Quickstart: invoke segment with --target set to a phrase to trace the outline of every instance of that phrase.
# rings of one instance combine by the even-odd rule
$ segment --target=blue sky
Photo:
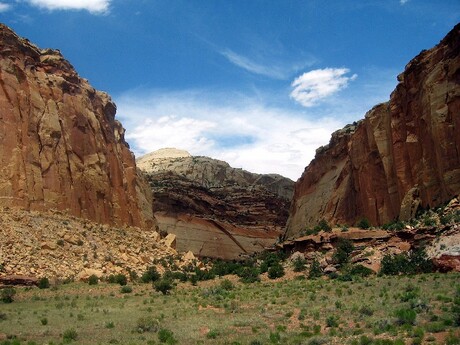
[[[93,86],[110,94],[118,106],[117,116],[127,130],[126,138],[137,156],[164,147],[175,147],[187,150],[195,155],[205,155],[228,161],[232,166],[262,173],[279,173],[296,180],[313,157],[316,148],[328,142],[332,132],[348,123],[361,119],[373,105],[387,100],[396,83],[396,77],[408,62],[423,49],[432,48],[460,19],[460,6],[457,0],[321,0],[272,0],[192,0],[188,1],[170,0],[0,0],[0,20],[42,48],[57,48]]]

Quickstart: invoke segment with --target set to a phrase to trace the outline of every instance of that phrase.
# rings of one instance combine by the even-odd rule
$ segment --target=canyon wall
[[[196,255],[224,259],[236,259],[243,255],[260,251],[274,244],[283,233],[288,216],[289,204],[292,197],[294,181],[276,174],[256,174],[240,169],[233,168],[226,162],[206,157],[191,156],[188,152],[175,149],[161,149],[137,159],[137,164],[145,173],[153,191],[155,216],[160,230],[177,234],[177,249],[181,251],[190,250]]]
[[[404,220],[412,218],[419,209],[436,207],[448,201],[460,193],[460,23],[434,48],[422,52],[407,65],[404,72],[398,76],[399,83],[391,95],[389,102],[378,105],[368,112],[363,120],[333,133],[329,144],[318,149],[315,157],[296,184],[285,237],[295,237],[304,229],[315,226],[322,218],[333,224],[339,223],[351,225],[366,217],[372,225],[381,225],[397,219]]]
[[[151,194],[147,185],[138,175],[134,157],[124,139],[124,128],[115,118],[116,107],[107,94],[96,90],[84,79],[79,76],[69,62],[65,60],[58,50],[40,49],[25,39],[20,38],[9,28],[0,24],[0,207],[19,207],[24,209],[41,211],[50,209],[65,210],[73,215],[102,223],[151,227],[154,223]]]

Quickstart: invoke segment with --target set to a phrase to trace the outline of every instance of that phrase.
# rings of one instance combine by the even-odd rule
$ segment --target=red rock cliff
[[[116,107],[108,95],[91,87],[87,80],[80,78],[69,62],[56,50],[41,50],[25,39],[20,38],[6,26],[0,24],[0,206],[15,206],[32,210],[56,209],[69,211],[71,214],[103,223],[147,227],[152,225],[153,220],[150,197],[142,181],[137,175],[134,157],[124,139],[124,130],[119,122],[114,119]]]
[[[297,182],[285,237],[297,236],[304,228],[314,226],[323,218],[332,223],[353,224],[361,218],[368,218],[373,225],[383,224],[396,219],[406,220],[414,216],[418,208],[435,207],[460,194],[460,23],[435,47],[427,51],[423,51],[408,64],[404,72],[398,76],[399,83],[391,95],[389,102],[376,106],[366,114],[365,119],[334,133],[329,144],[317,150],[316,156]]]

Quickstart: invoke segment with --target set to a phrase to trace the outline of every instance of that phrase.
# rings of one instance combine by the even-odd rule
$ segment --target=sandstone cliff
[[[87,81],[79,76],[69,62],[65,60],[59,51],[49,49],[41,50],[25,39],[19,37],[7,27],[0,24],[0,206],[15,206],[29,210],[67,210],[70,214],[103,223],[120,224],[148,227],[154,223],[148,188],[137,175],[134,157],[124,139],[124,130],[115,117],[116,107],[108,95],[91,87]]]
[[[154,204],[155,214],[160,230],[177,234],[177,250],[192,250],[196,255],[232,259],[244,254],[259,251],[273,244],[283,232],[288,215],[289,201],[292,196],[293,181],[278,175],[261,175],[230,167],[228,163],[206,157],[193,157],[185,151],[170,149],[163,149],[137,159],[137,164],[146,173],[154,194]]]
[[[378,105],[368,112],[363,120],[334,133],[328,145],[317,150],[315,157],[296,184],[285,236],[294,237],[307,227],[314,226],[323,218],[332,223],[353,224],[361,218],[368,218],[373,225],[383,224],[396,219],[406,220],[413,217],[419,209],[434,207],[446,202],[460,193],[460,25],[457,25],[437,46],[427,51],[423,51],[407,65],[404,72],[398,76],[399,83],[387,103]]]

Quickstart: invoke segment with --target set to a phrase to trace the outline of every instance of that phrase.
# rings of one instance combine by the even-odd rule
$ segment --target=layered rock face
[[[457,25],[437,46],[427,51],[423,51],[407,65],[405,71],[398,77],[399,83],[387,103],[376,106],[366,114],[365,119],[334,133],[328,145],[317,150],[315,158],[297,182],[285,236],[294,237],[305,228],[315,226],[322,218],[332,223],[353,224],[365,217],[374,225],[384,224],[396,219],[406,220],[412,218],[420,208],[431,208],[444,203],[460,193],[460,25]]]
[[[185,151],[170,149],[163,149],[137,159],[137,164],[146,173],[154,194],[154,204],[155,214],[160,230],[177,234],[177,250],[192,250],[196,255],[229,259],[236,259],[242,254],[247,254],[262,250],[275,242],[282,233],[288,216],[289,201],[292,196],[294,182],[279,175],[261,175],[230,167],[228,163],[206,157],[193,157]]]
[[[124,139],[124,130],[115,117],[116,107],[108,95],[91,87],[87,80],[81,78],[57,50],[41,50],[25,39],[20,38],[6,26],[0,24],[0,206],[14,206],[29,210],[67,210],[70,214],[103,223],[149,227],[153,225],[153,217],[151,195],[146,184],[142,182],[137,173],[134,157]]]

